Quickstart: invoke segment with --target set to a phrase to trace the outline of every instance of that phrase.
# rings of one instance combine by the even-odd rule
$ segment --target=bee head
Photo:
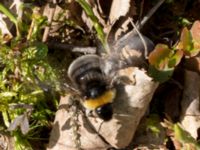
[[[103,119],[104,121],[108,121],[112,119],[113,111],[112,104],[111,103],[107,103],[107,104],[101,106],[95,109],[95,111],[99,118]]]
[[[90,110],[94,110],[94,111],[98,117],[104,120],[105,121],[109,121],[112,117],[113,113],[113,109],[112,104],[115,97],[116,91],[115,89],[109,89],[108,91],[107,89],[104,93],[99,96],[98,97],[85,99],[83,102],[84,107]]]

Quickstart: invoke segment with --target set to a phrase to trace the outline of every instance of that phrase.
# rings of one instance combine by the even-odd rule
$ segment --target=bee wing
[[[147,47],[148,53],[152,51],[154,47],[154,43],[148,38],[146,36],[142,35],[142,40],[141,37],[137,34],[132,37],[133,38],[127,39],[126,44],[124,42],[121,46],[120,49],[115,47],[113,48],[117,50],[115,51],[111,51],[113,52],[109,55],[101,59],[101,63],[100,64],[102,69],[106,75],[107,76],[113,81],[121,80],[120,83],[122,82],[125,83],[130,82],[123,79],[125,78],[121,78],[118,71],[125,68],[130,67],[146,67],[146,61],[144,56],[145,52],[145,46]],[[144,41],[145,43],[147,45],[144,45]]]
[[[123,61],[124,62],[125,62],[127,66],[131,67],[135,66],[140,67],[145,67],[146,65],[146,58],[147,58],[149,53],[153,50],[155,45],[154,44],[149,38],[143,35],[134,34],[134,35],[128,37],[122,42],[120,42],[120,39],[113,47],[113,49],[117,50],[114,52],[117,53]]]
[[[127,38],[125,39],[123,38],[117,41],[115,45],[113,46],[113,50],[114,49],[119,52],[126,46],[127,46],[131,49],[133,49],[141,53],[142,56],[146,55],[145,54],[145,46],[147,49],[147,53],[149,53],[153,50],[155,46],[153,42],[154,41],[152,41],[147,37],[146,36],[141,34],[141,36],[140,36],[137,34],[131,34],[127,33],[128,36],[123,36]]]
[[[100,65],[101,69],[105,74],[108,77],[112,79],[117,74],[118,70],[119,70],[126,66],[127,63],[124,61],[120,55],[120,53],[112,52],[112,54],[101,59],[100,61]]]
[[[84,92],[86,89],[87,83],[93,80],[105,80],[105,76],[103,72],[103,71],[100,66],[101,58],[97,55],[87,54],[89,55],[84,55],[79,57],[72,62],[68,69],[68,76],[73,83],[74,83],[77,88],[78,89],[84,93]]]
[[[86,55],[84,55],[79,57],[73,61],[70,65],[68,69],[68,76],[72,81],[76,81],[76,79],[78,79],[80,74],[84,74],[85,73],[89,70],[96,68],[100,67],[99,66],[99,60],[100,60],[99,56],[90,54]]]

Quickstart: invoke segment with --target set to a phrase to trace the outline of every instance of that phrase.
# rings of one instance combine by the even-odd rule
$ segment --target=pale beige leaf
[[[79,126],[78,133],[80,134],[80,138],[81,148],[85,150],[105,150],[111,147],[114,147],[118,149],[124,148],[128,146],[133,138],[138,125],[141,119],[144,115],[148,107],[156,88],[159,84],[154,82],[151,78],[147,76],[145,72],[136,68],[130,67],[120,70],[123,72],[123,76],[130,77],[135,77],[136,83],[133,85],[123,85],[117,88],[118,93],[113,105],[114,110],[113,119],[107,122],[102,122],[102,120],[98,118],[92,117],[85,117],[79,112],[78,121]],[[74,113],[69,108],[67,112],[67,106],[70,100],[69,95],[65,96],[67,97],[62,97],[60,101],[60,105],[55,118],[54,125],[49,142],[48,150],[59,150],[63,149],[72,150],[76,150],[76,146],[73,140],[77,133],[74,132],[73,127],[70,123],[70,120],[74,119],[69,117]]]
[[[181,121],[180,121],[184,128],[184,129],[190,133],[192,137],[197,138],[198,136],[198,130],[200,127],[200,91],[200,77],[198,73],[191,71],[186,70],[184,76],[185,81],[184,82],[184,87],[183,96],[181,104],[181,107],[182,113],[180,117],[181,119]]]
[[[10,25],[7,25],[7,21],[5,21],[5,17],[1,12],[0,15],[0,29],[2,33],[2,35],[9,35],[11,39],[12,35],[9,30],[11,28]]]
[[[111,24],[117,20],[122,16],[124,16],[128,13],[130,6],[130,0],[122,0],[124,1],[120,0],[113,0],[110,13],[109,17]]]

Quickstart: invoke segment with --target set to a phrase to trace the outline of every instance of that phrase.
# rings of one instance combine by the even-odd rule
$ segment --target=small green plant
[[[169,135],[173,142],[176,143],[178,142],[179,147],[175,147],[178,149],[191,150],[191,149],[200,150],[200,146],[199,142],[192,137],[187,131],[183,129],[180,123],[173,124],[173,123],[165,119],[164,122],[161,123],[163,127],[164,127],[169,130],[170,135]]]
[[[200,49],[200,21],[195,21],[190,31],[186,27],[182,30],[179,42],[171,48],[164,44],[157,44],[154,50],[150,53],[149,58],[150,67],[149,68],[149,75],[153,77],[156,81],[163,82],[167,81],[172,75],[175,68],[180,62],[183,57],[185,56],[186,58],[195,56],[199,53]]]
[[[76,0],[81,6],[85,12],[91,20],[93,24],[94,29],[96,30],[98,39],[99,39],[104,47],[106,53],[107,51],[108,55],[110,52],[109,47],[107,42],[105,32],[104,34],[103,28],[100,24],[96,16],[95,16],[93,11],[90,5],[84,0]]]
[[[15,16],[6,8],[0,3],[0,11],[6,15],[14,24],[17,32],[17,36],[7,42],[1,33],[0,38],[0,100],[0,110],[2,115],[3,121],[2,126],[4,126],[4,129],[10,131],[15,141],[15,149],[18,150],[27,149],[25,150],[33,149],[30,143],[31,140],[45,140],[40,132],[43,128],[50,129],[51,125],[51,122],[54,118],[54,113],[57,107],[56,92],[58,90],[58,86],[55,72],[48,63],[47,58],[48,48],[45,44],[41,42],[41,31],[47,23],[47,19],[40,14],[36,7],[32,7],[33,9],[32,14],[26,15],[32,17],[27,18],[31,24],[24,24],[24,26],[21,26],[21,20],[17,20],[16,16]]]

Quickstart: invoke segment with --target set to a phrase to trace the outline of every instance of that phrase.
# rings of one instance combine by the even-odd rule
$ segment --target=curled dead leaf
[[[111,23],[111,24],[115,21],[119,19],[121,16],[125,16],[128,12],[130,7],[130,1],[132,0],[122,0],[124,1],[118,0],[113,0],[110,12],[109,19]]]

